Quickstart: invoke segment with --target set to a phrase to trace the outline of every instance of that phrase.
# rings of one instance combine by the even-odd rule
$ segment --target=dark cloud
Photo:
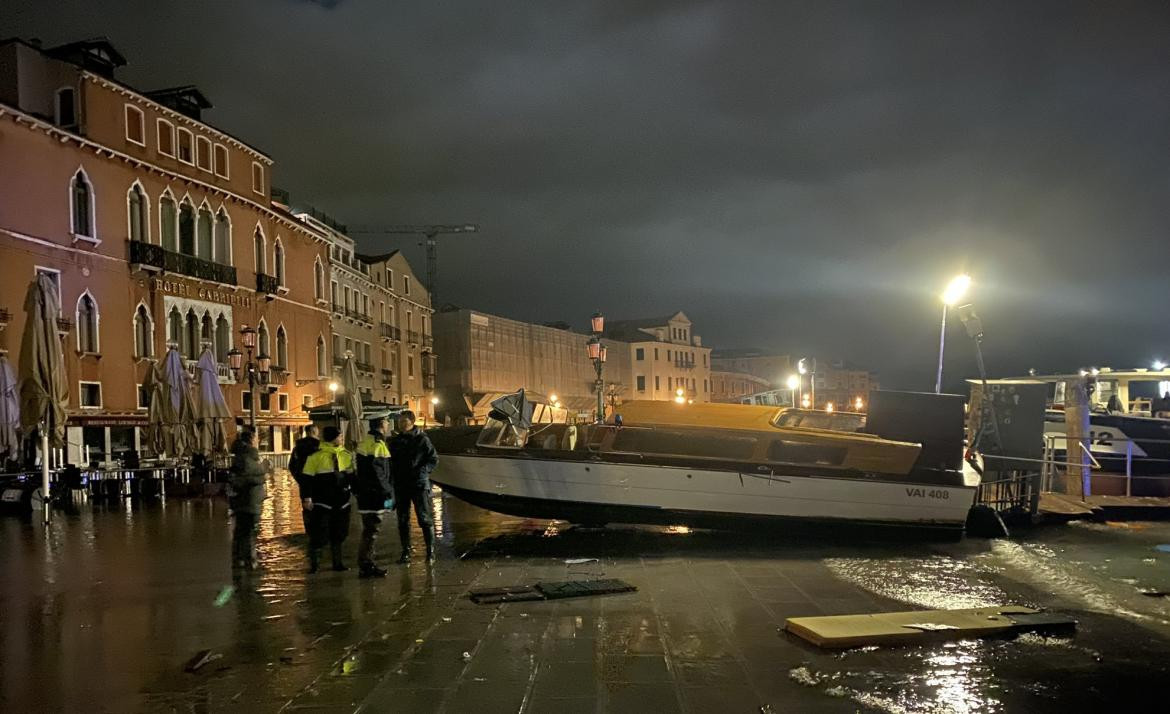
[[[935,295],[951,273],[964,268],[975,274],[990,366],[998,373],[1108,362],[1127,366],[1170,354],[1166,327],[1170,152],[1170,11],[1163,2],[792,2],[404,3],[271,0],[198,3],[5,3],[0,23],[14,33],[57,41],[107,34],[132,61],[123,78],[144,88],[196,82],[216,104],[210,119],[273,153],[275,182],[351,224],[478,221],[484,233],[442,245],[442,298],[523,318],[581,320],[598,307],[617,317],[686,310],[709,344],[829,352],[873,365],[892,383],[930,385],[940,309]],[[956,326],[952,374],[970,373],[972,364]],[[367,248],[402,244],[370,237]],[[504,275],[526,275],[523,288]]]

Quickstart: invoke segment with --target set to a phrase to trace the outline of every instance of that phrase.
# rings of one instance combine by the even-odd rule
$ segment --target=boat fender
[[[1009,531],[999,514],[990,506],[983,504],[978,504],[970,508],[967,518],[965,528],[966,535],[971,537],[988,538],[1005,538],[1009,536]]]

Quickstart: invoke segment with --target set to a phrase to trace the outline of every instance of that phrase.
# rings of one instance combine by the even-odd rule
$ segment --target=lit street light
[[[863,400],[859,395],[856,399],[854,404],[856,411],[860,412],[863,408],[864,404]]]
[[[241,370],[246,372],[249,389],[250,405],[249,422],[251,429],[255,432],[256,422],[257,403],[259,398],[257,391],[258,386],[267,389],[271,359],[266,353],[262,352],[253,360],[253,352],[256,347],[257,330],[246,325],[240,331],[242,341],[247,353],[247,361],[245,365],[243,353],[234,348],[228,352],[229,365],[238,382]]]
[[[1152,366],[1153,370],[1158,371],[1163,371],[1166,367],[1166,363],[1159,359],[1153,362]]]
[[[787,377],[786,384],[791,393],[790,397],[792,405],[795,406],[799,403],[800,399],[798,393],[800,389],[802,380],[798,374],[792,374]]]
[[[834,404],[831,402],[827,402],[825,407],[825,411],[831,414],[834,410]]]
[[[935,394],[941,393],[941,386],[945,345],[945,332],[948,309],[956,305],[966,295],[971,283],[971,278],[965,274],[960,274],[949,282],[941,296],[941,300],[943,304],[942,319],[940,331],[940,337],[939,354]]]
[[[603,368],[607,358],[607,350],[600,337],[604,331],[604,316],[599,312],[593,315],[591,319],[591,329],[593,336],[586,344],[588,357],[593,361],[596,373],[597,410],[596,419],[597,423],[601,424],[605,422],[604,389]]]
[[[680,404],[685,403],[686,400],[684,394],[684,390],[681,388],[676,389],[676,394],[675,401]]]

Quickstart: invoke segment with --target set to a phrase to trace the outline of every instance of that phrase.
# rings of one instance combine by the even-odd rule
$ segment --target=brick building
[[[206,344],[220,361],[220,377],[230,408],[246,415],[252,397],[227,368],[227,352],[239,343],[239,329],[249,325],[259,330],[257,350],[272,356],[270,388],[258,396],[262,448],[285,450],[296,425],[306,422],[301,407],[327,398],[330,329],[326,277],[328,240],[270,198],[271,157],[201,119],[209,101],[193,86],[144,93],[115,80],[115,70],[126,62],[106,40],[93,40],[47,49],[17,39],[0,42],[0,223],[0,246],[5,256],[0,284],[1,347],[17,368],[28,287],[38,273],[51,274],[60,292],[62,311],[59,322],[69,389],[68,460],[107,460],[131,449],[146,451],[138,433],[147,412],[140,386],[150,365],[174,343],[191,365]]]

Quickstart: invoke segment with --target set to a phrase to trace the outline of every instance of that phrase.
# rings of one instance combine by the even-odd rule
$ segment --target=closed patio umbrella
[[[193,400],[195,429],[195,437],[194,451],[207,458],[227,451],[227,441],[225,423],[233,418],[219,383],[215,358],[209,349],[205,349],[198,362],[196,369],[196,381]]]
[[[342,381],[344,390],[343,405],[344,414],[347,420],[345,439],[347,448],[354,448],[364,435],[365,431],[362,421],[363,417],[362,399],[358,386],[357,374],[353,356],[348,354],[343,368]]]
[[[68,394],[64,373],[63,352],[57,325],[60,308],[58,287],[51,277],[42,273],[29,288],[25,303],[27,315],[22,343],[20,367],[21,381],[21,423],[25,434],[31,434],[35,429],[41,436],[42,488],[45,521],[49,519],[49,448],[62,448],[64,444],[66,413]]]
[[[165,425],[167,421],[166,412],[170,405],[166,383],[163,377],[161,367],[158,362],[152,362],[145,377],[143,385],[149,396],[149,402],[147,414],[148,423],[144,435],[147,443],[156,456],[162,456],[166,451]]]
[[[191,455],[193,449],[194,433],[194,413],[191,394],[190,379],[182,359],[176,349],[172,347],[164,359],[162,373],[164,385],[164,403],[166,407],[164,411],[163,435],[166,454],[173,458],[183,458]]]
[[[0,355],[0,464],[5,459],[12,460],[16,458],[19,453],[18,429],[20,425],[19,417],[20,413],[19,404],[18,385],[13,368],[6,356]]]

